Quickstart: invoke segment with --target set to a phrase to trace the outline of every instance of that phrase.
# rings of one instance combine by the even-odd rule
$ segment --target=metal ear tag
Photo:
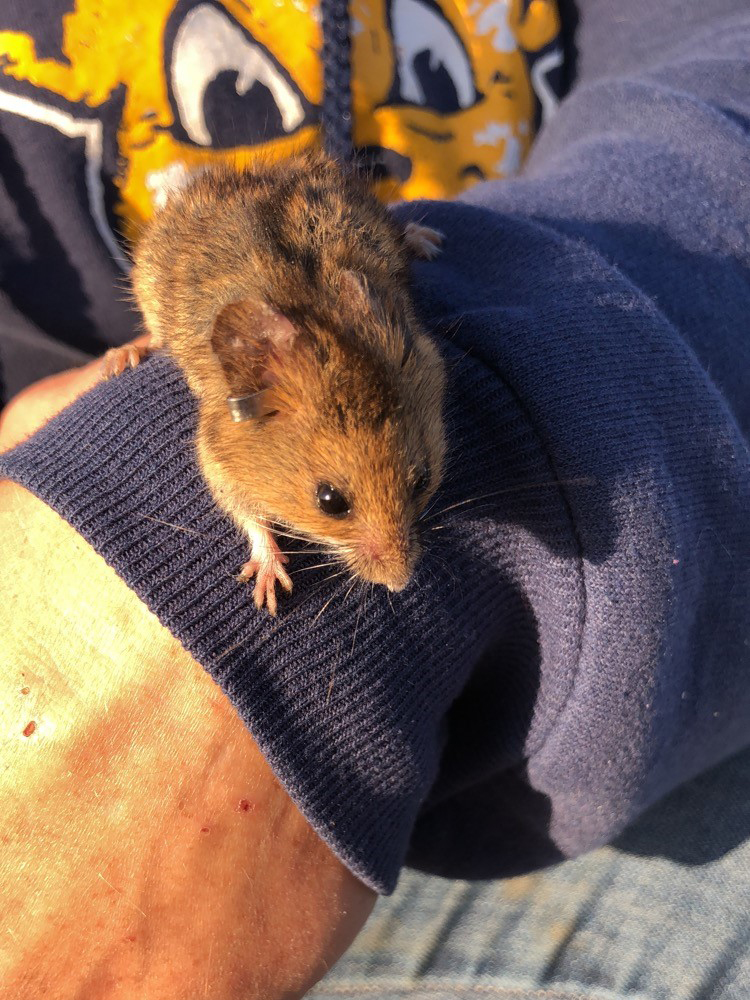
[[[230,415],[233,422],[244,422],[258,416],[260,409],[257,398],[263,392],[234,397],[232,396],[227,397],[227,404]]]
[[[227,405],[232,421],[237,423],[260,418],[270,416],[267,405],[268,401],[268,390],[263,389],[255,393],[239,396],[227,396]]]

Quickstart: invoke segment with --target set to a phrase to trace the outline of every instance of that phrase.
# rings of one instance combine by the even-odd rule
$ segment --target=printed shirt
[[[36,0],[6,3],[0,8],[0,140],[6,148],[0,211],[5,224],[0,259],[3,289],[17,310],[53,336],[92,351],[131,336],[136,317],[118,289],[129,267],[128,245],[134,241],[176,164],[193,167],[225,160],[241,168],[258,155],[282,157],[320,143],[319,112],[323,94],[320,10],[311,0],[223,0]],[[378,194],[386,201],[451,197],[481,180],[511,176],[519,169],[539,124],[557,104],[563,74],[559,15],[551,0],[354,0],[351,12],[354,143],[372,169]]]

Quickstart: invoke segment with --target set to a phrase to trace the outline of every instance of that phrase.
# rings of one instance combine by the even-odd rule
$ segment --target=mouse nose
[[[384,585],[392,592],[399,592],[407,586],[412,575],[419,551],[415,546],[410,546],[408,540],[402,537],[388,540],[379,537],[369,536],[363,544],[363,551],[369,564],[368,578],[373,582]]]
[[[411,568],[403,561],[396,562],[395,560],[383,561],[372,560],[372,570],[368,575],[371,581],[385,586],[391,592],[400,592],[407,586],[411,577]]]
[[[389,578],[383,581],[388,590],[393,593],[397,593],[405,589],[411,578],[411,571],[402,571],[392,574]]]

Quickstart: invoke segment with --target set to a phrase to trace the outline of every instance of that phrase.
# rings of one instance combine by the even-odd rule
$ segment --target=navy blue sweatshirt
[[[541,135],[519,179],[480,184],[458,200],[404,205],[397,210],[445,232],[445,251],[437,262],[414,265],[414,285],[420,311],[448,360],[450,457],[445,483],[424,526],[425,552],[412,585],[400,595],[359,594],[313,570],[282,605],[278,620],[256,612],[233,576],[245,557],[245,543],[211,503],[192,456],[195,403],[171,363],[161,356],[92,392],[1,461],[0,468],[53,506],[82,533],[222,686],[285,786],[322,837],[355,873],[380,892],[391,891],[403,862],[447,876],[499,876],[523,872],[604,844],[667,791],[750,743],[750,13],[744,0],[711,0],[705,3],[582,0],[574,39],[575,85]]]

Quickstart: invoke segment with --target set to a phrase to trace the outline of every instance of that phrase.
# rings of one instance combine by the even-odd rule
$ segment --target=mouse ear
[[[376,296],[374,296],[367,280],[362,274],[352,270],[343,270],[339,276],[338,286],[340,299],[347,303],[349,307],[353,307],[371,312],[378,309],[379,304]]]
[[[362,274],[353,270],[343,270],[340,274],[338,280],[339,299],[343,315],[356,313],[372,318],[382,325],[394,322],[392,304],[388,296],[382,289],[378,291]]]
[[[404,366],[414,345],[407,321],[398,308],[396,300],[383,291],[378,292],[367,280],[364,276],[355,271],[346,270],[341,272],[339,280],[339,292],[341,300],[346,303],[349,309],[353,308],[375,319],[378,323],[392,334],[389,344],[394,359]]]
[[[211,338],[211,346],[222,368],[230,388],[229,407],[234,420],[238,420],[270,415],[273,408],[269,388],[273,382],[268,371],[272,360],[281,361],[293,351],[298,335],[297,329],[285,315],[262,301],[246,299],[228,304],[216,317]]]

